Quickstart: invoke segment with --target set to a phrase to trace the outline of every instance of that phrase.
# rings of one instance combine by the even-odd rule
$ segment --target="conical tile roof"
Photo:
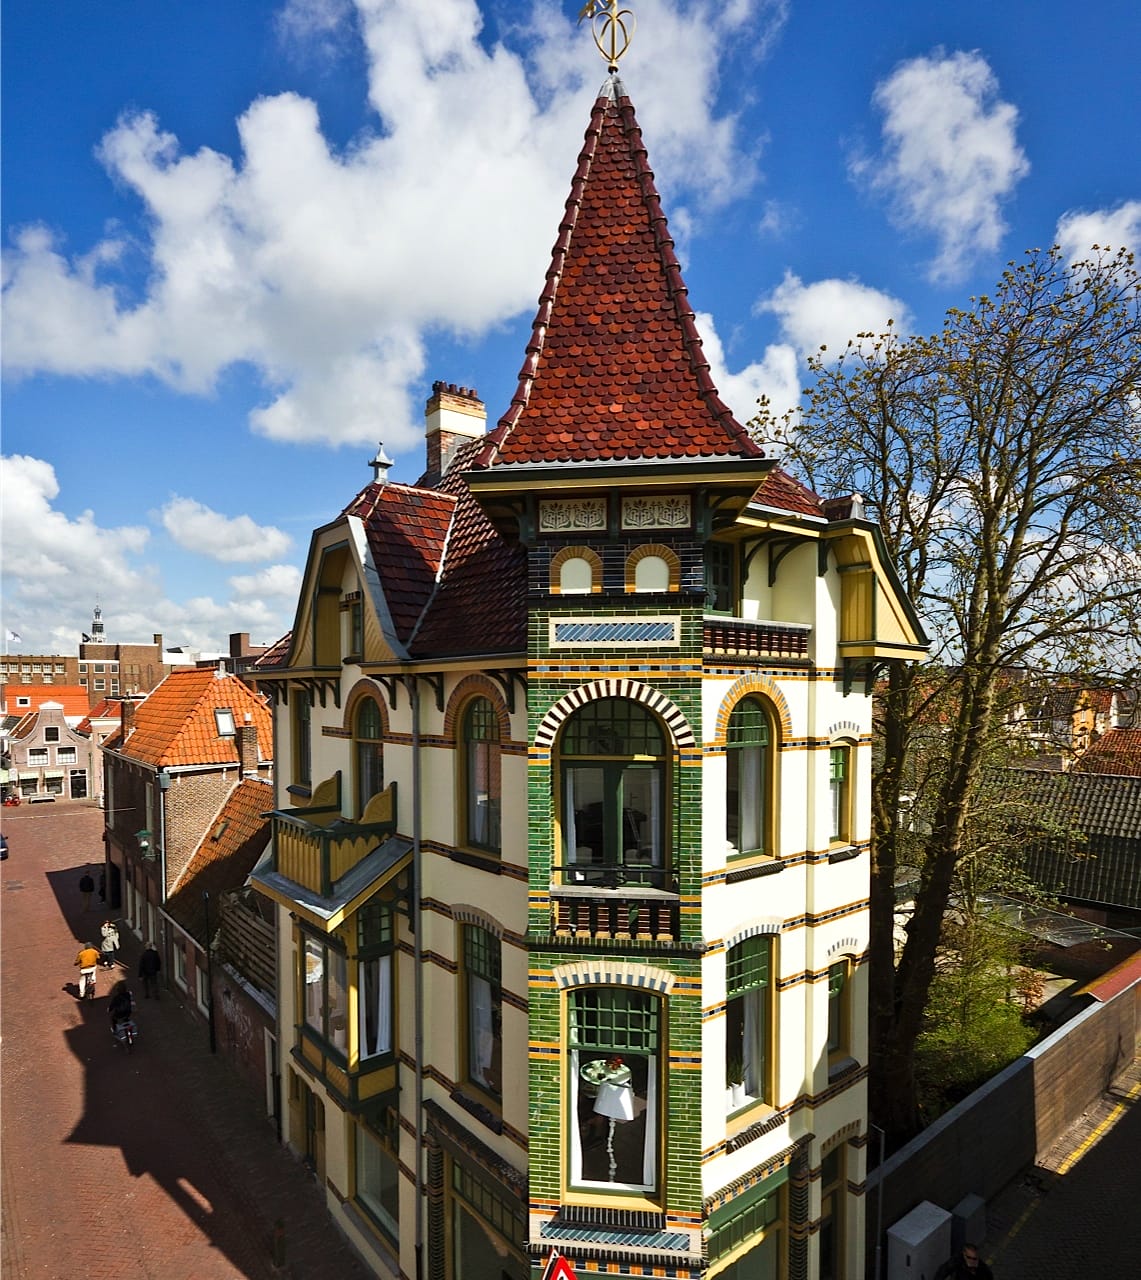
[[[476,468],[533,464],[758,458],[764,453],[720,399],[712,382],[632,104],[616,74],[612,74],[595,103],[513,401],[475,461]]]

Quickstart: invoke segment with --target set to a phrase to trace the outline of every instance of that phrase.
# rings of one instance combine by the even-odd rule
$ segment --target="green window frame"
[[[654,1195],[659,1183],[658,1112],[662,1002],[659,997],[643,991],[611,986],[588,986],[571,992],[568,1022],[569,1183],[575,1187],[620,1195]]]
[[[385,1108],[378,1113],[366,1114],[354,1126],[355,1165],[354,1200],[395,1246],[399,1244],[399,1196],[400,1188],[399,1145],[399,1125],[397,1116],[393,1108]]]
[[[774,939],[769,935],[755,935],[734,945],[726,952],[726,1001],[725,1034],[727,1110],[732,1113],[756,1104],[772,1102],[773,1040],[773,981]]]
[[[502,1098],[502,1027],[501,940],[488,930],[478,925],[465,924],[462,928],[462,942],[464,997],[464,1074],[466,1080],[498,1101]]]
[[[852,750],[849,744],[843,743],[830,746],[829,753],[830,826],[830,839],[834,841],[851,839],[851,782]]]
[[[720,542],[707,542],[704,548],[705,612],[732,616],[736,614],[738,605],[737,570],[737,548],[732,544]]]
[[[604,698],[586,704],[567,720],[559,744],[562,802],[563,873],[565,881],[613,885],[628,883],[666,889],[666,797],[668,781],[665,734],[649,709],[627,698]]]
[[[475,697],[468,704],[463,714],[464,787],[465,843],[472,848],[496,854],[501,852],[501,802],[502,798],[500,730],[496,709],[487,697]]]
[[[353,720],[357,816],[362,815],[369,801],[384,789],[384,773],[383,750],[384,722],[379,704],[375,698],[366,695],[355,709]]]
[[[368,1070],[392,1060],[395,1050],[395,935],[392,906],[386,902],[369,902],[360,908],[356,917],[357,947],[357,1000],[358,1016],[357,1045],[358,1061]]]
[[[294,702],[293,721],[293,739],[294,779],[297,784],[307,786],[312,782],[312,759],[311,726],[312,701],[310,692],[305,689],[294,688],[291,693]]]
[[[828,971],[827,1004],[827,1029],[826,1046],[830,1059],[846,1056],[849,1051],[850,1020],[849,1013],[851,970],[851,961],[846,958],[831,965]]]
[[[775,736],[772,717],[759,699],[746,697],[733,708],[726,730],[726,837],[730,857],[772,856],[773,793],[773,763]]]

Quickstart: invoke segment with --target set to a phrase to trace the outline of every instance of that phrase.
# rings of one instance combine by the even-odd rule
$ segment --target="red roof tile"
[[[1129,729],[1118,728],[1110,730],[1094,741],[1079,758],[1074,766],[1076,772],[1123,776],[1141,776],[1141,729]]]
[[[440,489],[454,497],[457,506],[445,550],[445,569],[414,638],[413,651],[416,656],[446,656],[464,653],[500,654],[526,651],[527,560],[525,548],[502,539],[470,493],[464,478],[473,457],[484,447],[481,439],[463,447],[441,482]]]
[[[786,472],[777,468],[769,473],[753,495],[752,502],[764,506],[811,516],[821,517],[826,514],[820,498],[812,491]]]
[[[7,714],[20,714],[29,709],[36,710],[46,702],[54,702],[62,705],[65,717],[85,717],[89,711],[90,695],[86,687],[46,683],[21,684],[10,682],[0,686],[0,712]],[[30,698],[29,707],[17,705],[17,699]]]
[[[595,103],[513,402],[479,456],[476,466],[632,459],[758,458],[764,454],[716,394],[632,106],[619,80],[613,75]]]
[[[273,809],[273,786],[264,780],[245,778],[232,790],[218,814],[213,819],[167,901],[166,910],[201,946],[206,942],[206,914],[202,894],[208,892],[213,906],[215,926],[220,917],[218,898],[225,892],[240,888],[269,843],[271,821],[261,815]]]
[[[220,736],[214,714],[215,709],[230,708],[237,726],[242,726],[247,712],[257,729],[259,758],[272,761],[273,751],[271,711],[264,699],[254,693],[238,677],[208,668],[194,668],[172,672],[134,708],[133,725],[124,738],[120,729],[104,744],[127,757],[156,768],[209,764],[237,764],[238,757],[236,736]]]
[[[360,492],[343,513],[361,518],[383,587],[385,597],[397,634],[404,643],[408,642],[434,590],[456,506],[456,498],[450,494],[405,485],[373,482]]]

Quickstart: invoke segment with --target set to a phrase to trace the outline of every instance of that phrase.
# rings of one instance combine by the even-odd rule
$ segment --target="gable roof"
[[[479,469],[521,464],[728,458],[758,460],[764,454],[719,397],[713,384],[631,101],[614,72],[596,99],[512,404],[474,462]]]
[[[209,892],[213,914],[211,923],[216,926],[220,919],[219,896],[228,891],[241,888],[270,841],[272,821],[266,815],[273,805],[273,787],[267,780],[246,777],[235,786],[200,842],[166,902],[165,910],[201,947],[206,945],[206,911],[202,892]]]
[[[247,712],[257,730],[259,760],[272,761],[273,752],[271,711],[264,699],[253,693],[239,677],[210,668],[192,668],[173,671],[141,703],[135,704],[128,728],[119,728],[105,744],[106,748],[155,768],[238,763],[237,735],[220,736],[214,714],[215,709],[229,708],[233,712],[235,725],[241,727]]]
[[[1141,777],[1107,776],[1073,770],[1067,773],[1033,769],[1012,770],[1024,804],[1030,812],[1046,814],[1066,826],[1091,837],[1101,836],[1141,841]]]
[[[1074,766],[1074,771],[1086,774],[1116,775],[1141,778],[1141,729],[1114,728],[1109,730],[1095,740],[1079,758]]]

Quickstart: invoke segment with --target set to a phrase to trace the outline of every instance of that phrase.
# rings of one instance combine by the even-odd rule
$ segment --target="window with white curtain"
[[[502,1095],[502,1013],[501,990],[501,941],[489,931],[477,925],[463,925],[463,974],[466,987],[466,1078],[498,1100]]]
[[[770,718],[761,702],[753,698],[745,698],[734,708],[728,724],[726,738],[727,776],[726,793],[726,838],[731,854],[771,854],[770,818],[773,736]]]
[[[365,904],[357,914],[358,959],[357,963],[358,995],[358,1056],[361,1062],[394,1053],[394,949],[393,920],[390,905],[384,901]]]
[[[465,841],[472,847],[496,853],[500,852],[501,763],[499,721],[494,707],[488,698],[478,697],[470,701],[464,713],[463,720]]]
[[[734,1111],[759,1101],[771,1102],[771,999],[772,939],[768,936],[754,936],[728,949],[726,961],[726,1064],[727,1110]]]
[[[399,1131],[395,1113],[389,1108],[382,1113],[355,1124],[355,1199],[394,1243],[399,1239],[399,1185],[400,1175],[398,1155]]]

